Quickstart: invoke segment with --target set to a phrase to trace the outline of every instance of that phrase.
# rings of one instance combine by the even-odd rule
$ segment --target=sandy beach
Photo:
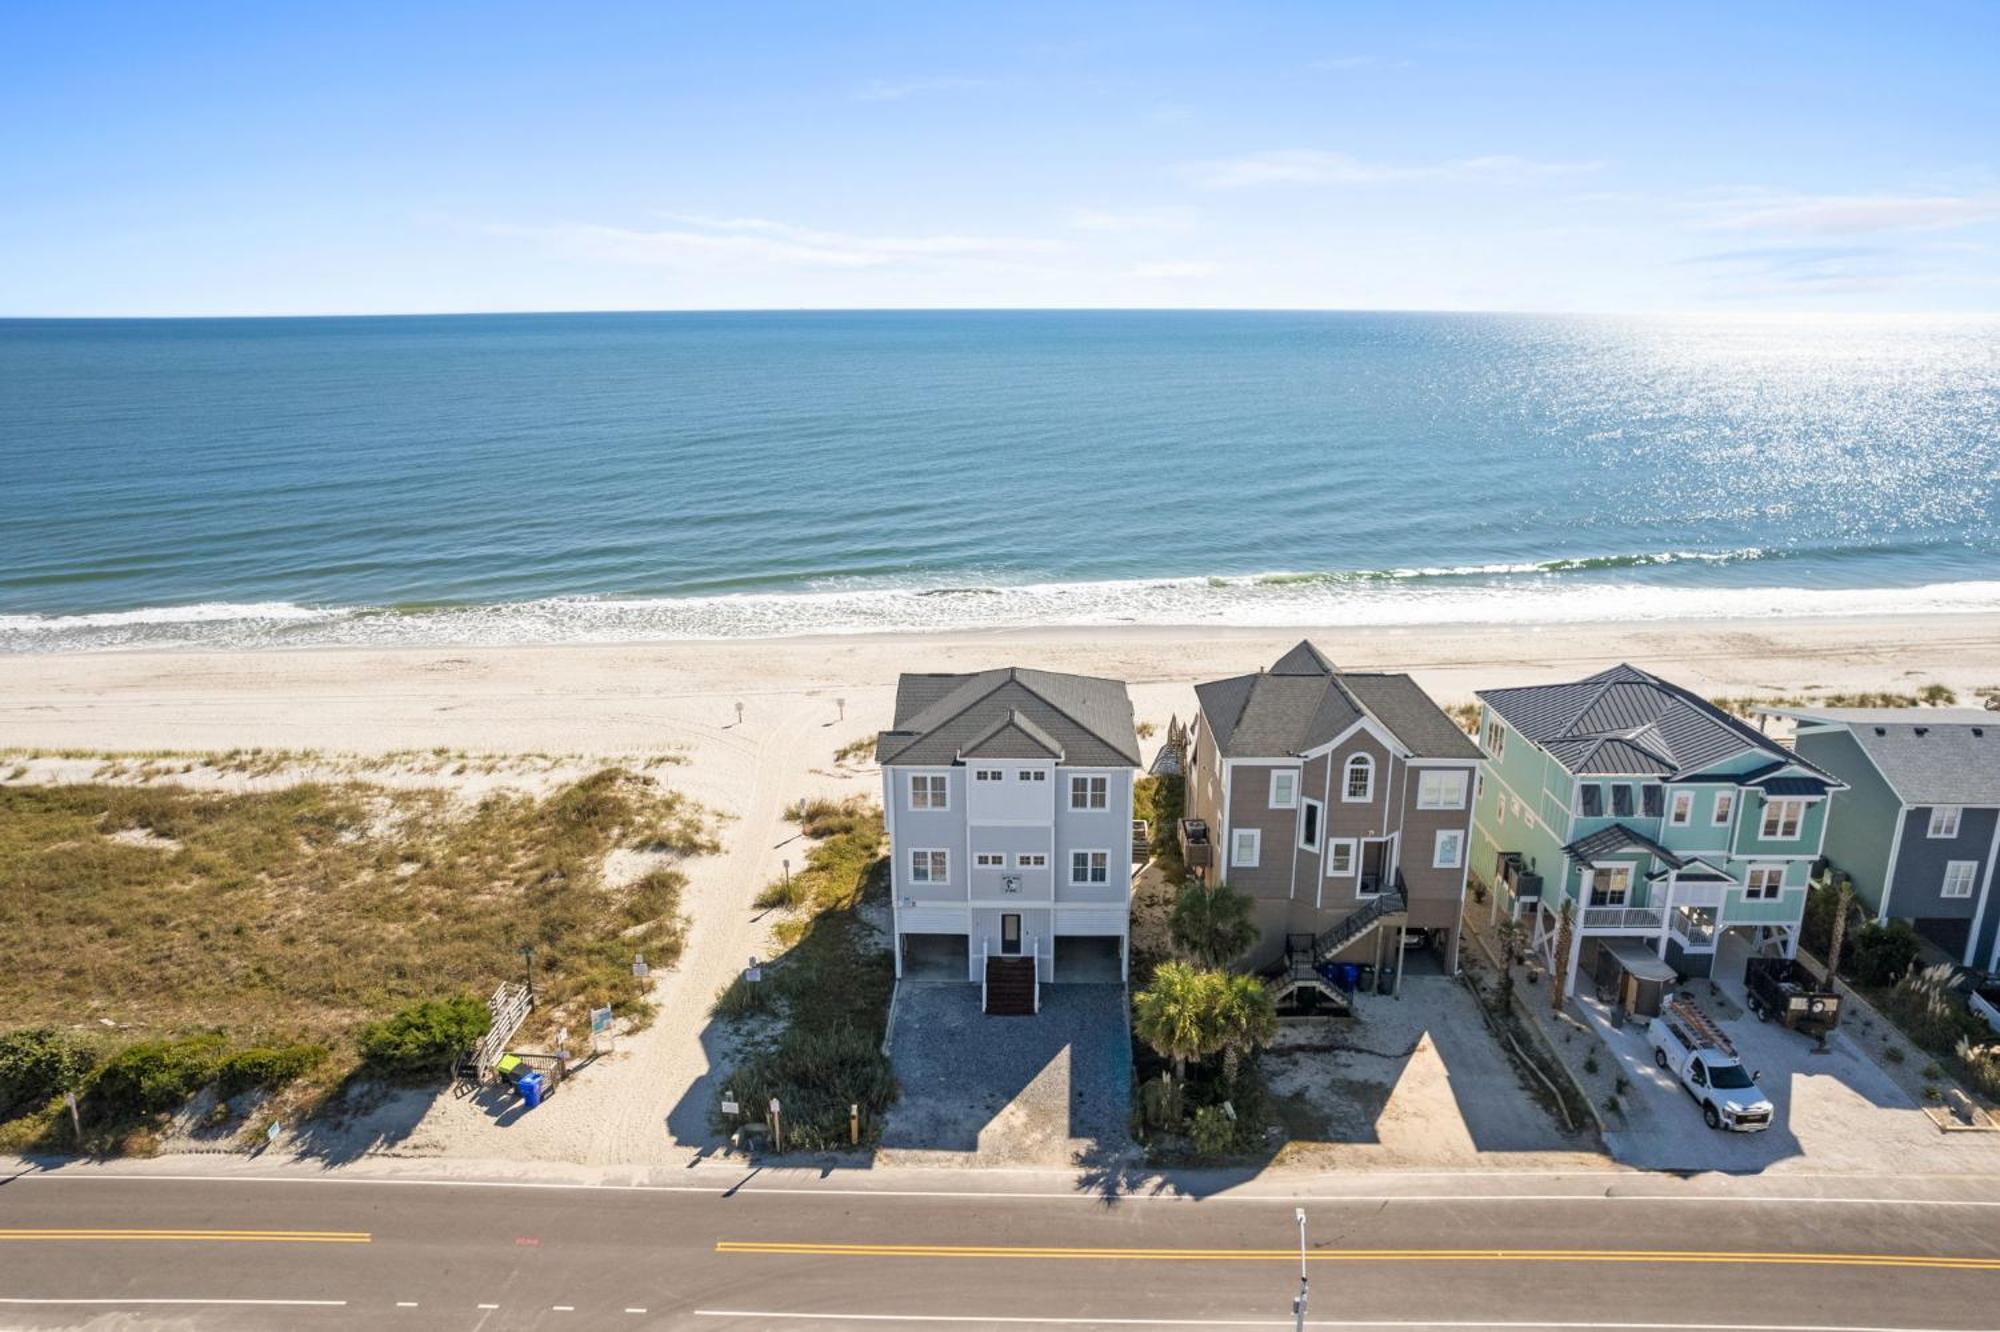
[[[305,767],[224,780],[278,784],[319,769],[339,773],[343,756],[442,750],[517,756],[497,767],[436,761],[369,770],[367,778],[459,784],[548,783],[606,756],[677,756],[661,776],[717,814],[723,850],[688,863],[690,938],[680,967],[656,977],[662,1019],[565,1090],[561,1110],[501,1123],[476,1100],[426,1096],[392,1103],[353,1129],[355,1152],[620,1165],[672,1164],[718,1147],[708,1124],[712,1072],[727,1055],[717,1029],[705,1020],[709,1001],[750,955],[769,955],[771,921],[749,903],[796,850],[782,810],[801,795],[876,793],[874,768],[834,762],[835,749],[886,724],[899,670],[968,670],[1008,662],[1126,679],[1143,722],[1190,714],[1194,682],[1267,664],[1299,637],[1298,630],[1104,628],[1098,629],[531,648],[25,655],[0,658],[0,749],[51,751],[7,766],[0,780],[83,780],[99,765],[55,751],[320,751]],[[1750,695],[1818,690],[1903,690],[1939,681],[1963,693],[2000,683],[2000,614],[1900,618],[1312,631],[1313,638],[1347,668],[1409,670],[1443,704],[1470,700],[1474,688],[1573,678],[1626,659],[1708,694]]]

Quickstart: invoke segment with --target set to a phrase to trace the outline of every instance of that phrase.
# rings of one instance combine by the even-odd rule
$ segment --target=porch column
[[[1676,881],[1674,876],[1670,875],[1666,883],[1666,897],[1662,904],[1662,927],[1657,946],[1657,955],[1663,963],[1668,949],[1669,930],[1673,906],[1673,891]]]

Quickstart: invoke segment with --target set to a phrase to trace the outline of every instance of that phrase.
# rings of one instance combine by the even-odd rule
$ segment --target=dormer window
[[[1348,802],[1364,802],[1372,799],[1374,774],[1373,757],[1364,754],[1351,757],[1345,766],[1343,784],[1343,799]]]

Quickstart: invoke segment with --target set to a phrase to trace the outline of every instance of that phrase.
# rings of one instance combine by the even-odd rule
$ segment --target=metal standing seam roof
[[[1566,854],[1585,863],[1594,863],[1599,858],[1635,848],[1646,851],[1676,869],[1681,869],[1688,861],[1650,837],[1622,823],[1615,823],[1562,847]]]
[[[1771,709],[1773,713],[1802,721],[1832,723],[1844,727],[1901,800],[1908,805],[2000,806],[2000,714],[1976,708],[1918,708],[1892,709]]]
[[[1793,765],[1824,778],[1832,787],[1843,784],[1761,733],[1686,690],[1626,663],[1575,683],[1478,691],[1478,696],[1525,738],[1544,749],[1570,772],[1580,775],[1680,775],[1747,750],[1763,752],[1780,765]]]
[[[1230,757],[1282,757],[1300,754],[1333,740],[1364,717],[1372,718],[1416,757],[1475,759],[1482,756],[1477,746],[1406,673],[1342,672],[1310,641],[1301,640],[1267,671],[1202,683],[1195,688],[1202,712],[1220,754]]]
[[[1121,681],[1021,668],[1005,668],[969,674],[905,674],[899,678],[893,727],[878,735],[876,752],[878,763],[949,767],[974,751],[990,758],[1055,758],[1060,764],[1089,767],[1138,767],[1141,760],[1131,701]]]

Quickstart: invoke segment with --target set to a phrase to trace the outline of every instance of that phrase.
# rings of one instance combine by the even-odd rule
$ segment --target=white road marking
[[[37,1305],[138,1306],[255,1306],[278,1307],[346,1307],[347,1300],[333,1300],[257,1298],[166,1298],[0,1297],[0,1304],[29,1306]]]
[[[638,1307],[628,1307],[623,1311],[629,1314],[643,1314],[647,1313],[647,1309]]]
[[[497,1310],[499,1306],[494,1303],[481,1303],[475,1306],[481,1310]]]
[[[552,1306],[552,1311],[563,1312],[575,1312],[574,1306],[561,1305]]]
[[[1527,1330],[1631,1332],[1960,1332],[1964,1330],[1872,1325],[1628,1322],[1533,1320],[1342,1320],[1308,1319],[1306,1327],[1332,1329],[1404,1329]],[[1294,1328],[1293,1319],[1158,1319],[1119,1317],[1096,1318],[1049,1316],[884,1314],[731,1310],[694,1310],[697,1317],[792,1321],[1146,1328],[1195,1327]]]
[[[398,1301],[395,1307],[402,1308],[415,1308],[419,1307],[418,1302],[412,1301]]]

